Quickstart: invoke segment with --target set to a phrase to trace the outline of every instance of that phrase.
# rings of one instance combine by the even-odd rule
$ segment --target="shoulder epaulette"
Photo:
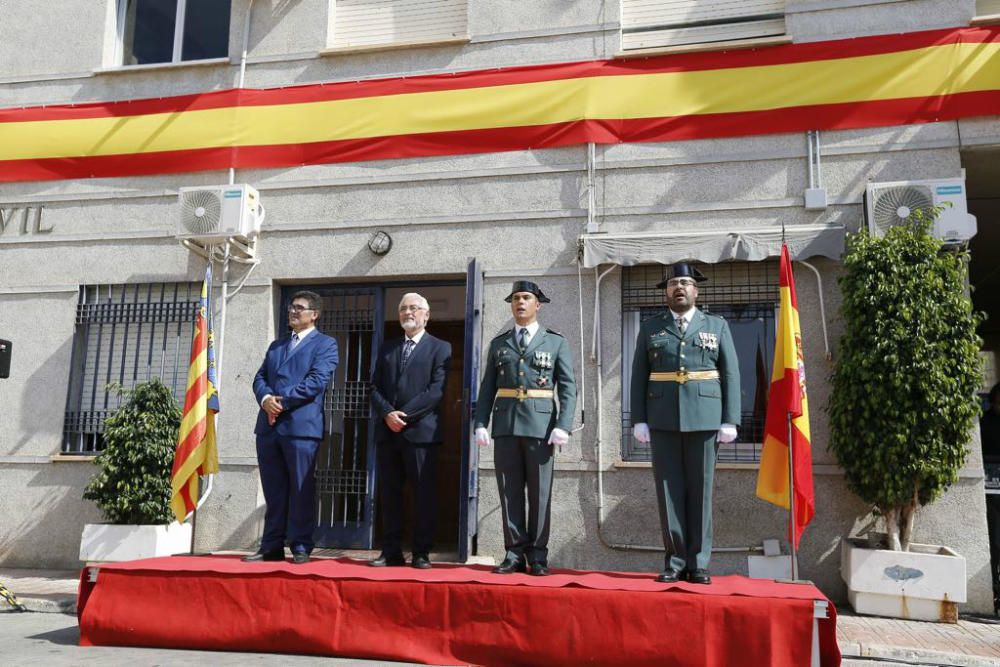
[[[501,338],[511,335],[513,331],[513,328],[512,328],[498,334],[491,339],[491,340],[495,340]]]
[[[546,332],[552,334],[565,338],[565,336],[561,333],[555,330],[546,328]]]

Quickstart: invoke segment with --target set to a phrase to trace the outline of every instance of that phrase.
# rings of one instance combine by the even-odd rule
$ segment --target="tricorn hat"
[[[687,263],[677,263],[667,268],[663,280],[655,286],[659,289],[665,289],[669,280],[676,278],[682,278],[684,277],[691,278],[698,283],[707,281],[707,277],[695,268]]]
[[[547,298],[535,282],[523,280],[519,280],[513,282],[510,294],[505,299],[506,302],[511,302],[514,294],[520,292],[529,292],[535,295],[540,303],[549,303],[551,299]]]

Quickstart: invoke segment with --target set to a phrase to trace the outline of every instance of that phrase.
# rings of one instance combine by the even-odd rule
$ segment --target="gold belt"
[[[708,380],[720,378],[719,372],[715,370],[707,371],[689,371],[667,372],[651,372],[649,375],[649,381],[676,382],[680,384],[684,384],[689,381],[702,380]]]
[[[552,389],[527,389],[523,388],[501,388],[497,390],[496,398],[517,398],[520,402],[530,398],[546,398],[550,399],[554,397],[554,393]]]

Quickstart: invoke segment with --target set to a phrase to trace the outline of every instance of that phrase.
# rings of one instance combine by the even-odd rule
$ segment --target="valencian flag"
[[[196,318],[182,419],[172,472],[172,485],[171,506],[178,522],[183,522],[188,515],[195,510],[199,497],[199,477],[218,473],[218,459],[215,428],[215,415],[219,410],[219,399],[217,389],[214,346],[209,296],[211,287],[211,266],[209,266],[202,287],[199,309]]]
[[[815,514],[808,404],[806,393],[804,362],[796,292],[787,246],[782,244],[780,270],[780,306],[768,405],[766,414],[764,443],[757,483],[756,495],[766,501],[790,510],[789,489],[789,438],[788,417],[791,416],[792,459],[791,466],[794,483],[794,531],[790,528],[790,537],[798,547],[800,536]]]

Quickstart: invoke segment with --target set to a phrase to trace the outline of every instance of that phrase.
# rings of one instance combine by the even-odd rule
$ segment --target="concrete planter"
[[[966,602],[966,560],[948,547],[911,543],[910,552],[903,552],[869,548],[865,540],[849,538],[842,541],[841,560],[841,574],[848,588],[848,599],[857,613],[919,620],[957,622],[958,614],[957,604]]]
[[[167,525],[135,525],[85,524],[82,536],[79,557],[81,561],[89,562],[110,561],[123,561],[190,552],[192,533],[192,525],[173,522]]]

